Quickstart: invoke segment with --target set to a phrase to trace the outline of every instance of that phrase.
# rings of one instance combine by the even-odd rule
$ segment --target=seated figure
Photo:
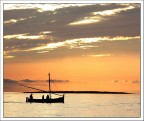
[[[30,96],[30,99],[33,99],[32,93]]]

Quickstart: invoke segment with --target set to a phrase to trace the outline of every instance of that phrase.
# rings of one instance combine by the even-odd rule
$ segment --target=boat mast
[[[50,82],[50,73],[48,74],[49,76],[49,94],[51,100],[51,93]]]

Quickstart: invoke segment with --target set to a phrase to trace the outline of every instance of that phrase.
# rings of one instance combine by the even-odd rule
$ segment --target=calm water
[[[30,95],[29,93],[10,93],[6,92],[8,93],[4,93],[4,109],[3,114],[4,112],[4,118],[11,117],[22,117],[20,118],[27,117],[55,117],[53,118],[62,117],[111,117],[140,117],[140,95],[130,94],[65,94],[65,103],[48,104],[44,103],[26,103],[24,98]],[[42,98],[40,97],[44,94],[40,93],[35,94],[34,92],[33,97],[36,98]]]

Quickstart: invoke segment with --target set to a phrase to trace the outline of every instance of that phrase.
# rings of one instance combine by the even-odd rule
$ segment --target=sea
[[[3,117],[6,118],[106,118],[139,118],[141,113],[140,111],[141,107],[140,100],[140,95],[138,94],[101,94],[71,93],[67,93],[63,95],[65,95],[65,99],[64,103],[26,103],[26,97],[29,97],[30,93],[12,92],[4,92],[3,97],[4,97],[3,104]],[[46,98],[47,93],[33,93],[33,98],[41,98],[43,94]],[[57,96],[53,95],[52,95],[53,98]]]

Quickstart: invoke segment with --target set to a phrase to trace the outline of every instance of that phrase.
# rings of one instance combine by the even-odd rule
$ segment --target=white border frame
[[[12,120],[45,120],[131,120],[129,121],[136,120],[143,120],[143,6],[144,8],[143,0],[120,0],[122,1],[116,0],[89,0],[91,1],[83,0],[76,1],[74,0],[52,0],[54,1],[50,0],[32,0],[26,1],[8,0],[1,0],[0,3],[0,13],[1,21],[0,19],[1,25],[0,23],[1,28],[0,35],[1,40],[0,43],[0,70],[1,68],[0,75],[0,83],[1,87],[0,101],[1,105],[0,114],[0,120],[7,120],[5,121]],[[3,115],[3,82],[3,4],[5,3],[140,3],[141,5],[141,34],[140,32],[141,40],[141,71],[140,69],[141,75],[141,91],[140,95],[141,99],[141,117],[139,118],[4,118]]]

